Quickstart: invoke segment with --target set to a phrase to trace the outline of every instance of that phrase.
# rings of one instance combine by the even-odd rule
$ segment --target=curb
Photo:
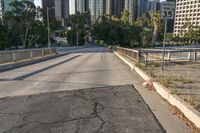
[[[113,53],[116,55],[124,62],[129,66],[130,66],[131,70],[135,70],[146,82],[150,82],[156,90],[159,95],[160,95],[172,105],[177,107],[187,118],[199,128],[200,128],[200,112],[195,109],[175,94],[171,94],[169,90],[158,82],[154,82],[152,78],[142,70],[129,62],[125,59],[119,54],[116,52]]]
[[[66,55],[70,54],[68,53],[62,53],[64,54],[59,54],[51,55],[44,57],[42,57],[30,60],[24,60],[24,61],[9,63],[11,64],[0,65],[0,72],[2,72],[17,68],[33,64],[48,60],[60,57]]]

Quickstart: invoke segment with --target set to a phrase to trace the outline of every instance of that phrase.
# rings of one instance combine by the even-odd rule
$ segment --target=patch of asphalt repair
[[[0,99],[0,133],[130,133],[141,132],[148,133],[146,132],[159,133],[165,132],[165,131],[155,117],[140,95],[135,88],[131,85],[124,86],[120,86],[108,87],[96,88],[80,90],[46,93],[34,95],[13,97],[4,98]]]

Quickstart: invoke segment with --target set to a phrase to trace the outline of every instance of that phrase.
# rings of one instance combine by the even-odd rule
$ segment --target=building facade
[[[187,28],[183,28],[183,26],[187,23],[189,23],[195,26],[200,26],[200,1],[198,0],[177,0],[176,3],[175,21],[174,24],[174,35],[177,36],[183,36],[188,30]]]
[[[63,5],[62,0],[55,0],[55,15],[56,19],[61,21],[62,19],[62,3]]]
[[[78,12],[82,13],[86,11],[86,0],[76,0],[75,9],[76,7],[76,12]]]
[[[105,0],[105,14],[110,15],[111,15],[112,4],[112,0]]]
[[[3,0],[0,0],[0,19],[2,19],[3,15],[3,3],[4,5]]]
[[[146,13],[148,10],[148,0],[137,0],[136,3],[136,18],[142,17],[144,13]]]
[[[104,7],[105,1],[103,0],[89,0],[89,8],[91,16],[91,22],[94,23],[99,17],[103,15],[104,11]]]
[[[129,21],[132,22],[136,17],[136,0],[124,0],[124,9],[128,10],[129,14]]]
[[[91,17],[91,22],[94,23],[98,18],[104,14],[119,17],[124,9],[127,9],[129,12],[129,21],[131,22],[138,17],[141,17],[147,10],[148,12],[148,0],[43,0],[43,8],[46,9],[47,7],[52,8],[50,7],[55,7],[55,8],[54,12],[53,10],[49,11],[51,15],[55,16],[58,20],[68,20],[70,14],[75,14],[78,12],[82,13],[86,11],[90,11]],[[154,9],[158,7],[153,3],[150,3],[152,4],[149,4],[149,8]]]
[[[149,0],[148,3],[148,8],[147,6],[148,10],[149,11],[159,11],[161,7],[161,4],[159,0]]]

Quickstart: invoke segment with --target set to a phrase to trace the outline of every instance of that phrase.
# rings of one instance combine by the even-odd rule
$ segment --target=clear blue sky
[[[37,6],[41,6],[42,4],[41,5],[41,0],[34,0],[35,5]]]

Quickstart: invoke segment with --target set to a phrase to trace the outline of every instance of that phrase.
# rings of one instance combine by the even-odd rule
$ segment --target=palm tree
[[[157,39],[158,33],[160,29],[161,21],[160,12],[154,11],[153,11],[149,12],[149,13],[151,17],[153,28],[153,33],[152,37],[151,46],[153,47]]]

